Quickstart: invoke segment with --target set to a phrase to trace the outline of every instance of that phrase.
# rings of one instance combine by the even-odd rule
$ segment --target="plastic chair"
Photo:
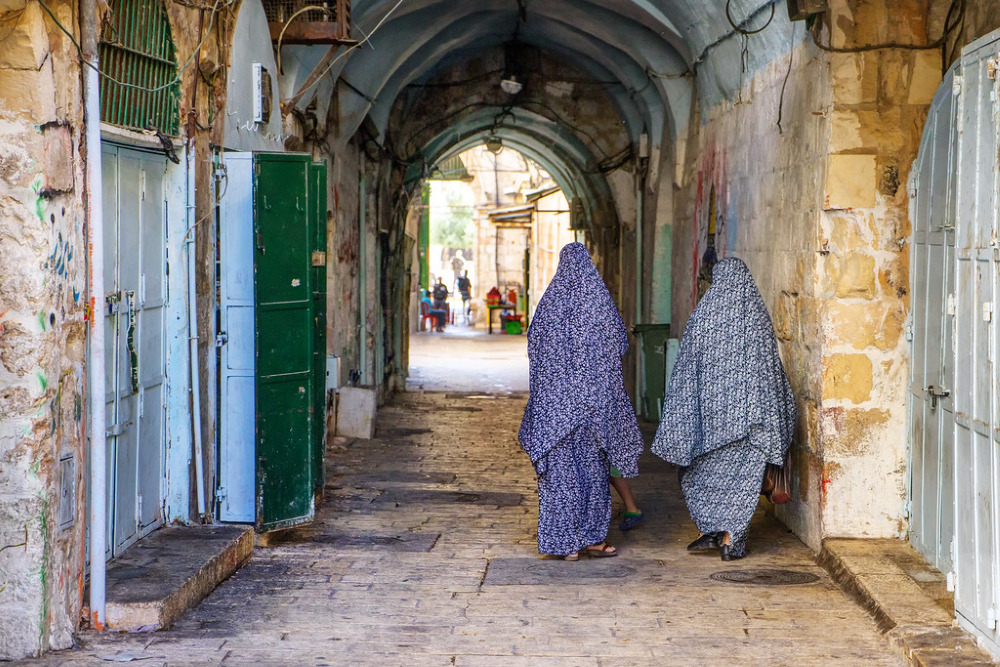
[[[437,319],[435,315],[430,314],[430,305],[422,301],[420,303],[420,322],[419,327],[420,331],[425,331],[432,330],[436,327]],[[430,319],[430,326],[426,323]]]

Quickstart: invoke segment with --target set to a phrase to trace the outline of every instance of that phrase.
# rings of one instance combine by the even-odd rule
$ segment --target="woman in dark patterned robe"
[[[643,445],[636,419],[623,385],[621,359],[628,347],[626,331],[616,307],[585,246],[572,242],[561,250],[558,268],[536,309],[528,331],[530,394],[519,434],[519,441],[530,457],[538,477],[539,501],[538,552],[576,560],[579,553],[597,557],[616,556],[618,551],[605,543],[611,512],[609,465],[614,465],[625,478],[638,475],[637,461]]]
[[[782,465],[791,440],[796,414],[794,398],[781,362],[771,319],[745,262],[732,257],[719,261],[714,268],[712,284],[688,320],[665,397],[663,414],[651,451],[681,467],[681,486],[690,513],[702,535],[688,549],[720,548],[723,560],[742,557],[752,515],[757,505],[766,464]]]

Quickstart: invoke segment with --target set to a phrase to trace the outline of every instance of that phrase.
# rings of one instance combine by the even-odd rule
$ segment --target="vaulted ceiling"
[[[477,52],[514,43],[529,45],[568,62],[596,81],[613,81],[619,84],[606,89],[632,142],[637,143],[644,132],[654,148],[671,141],[689,122],[692,101],[697,97],[703,110],[733,95],[748,74],[790,48],[792,32],[783,3],[776,0],[729,0],[729,18],[724,0],[353,0],[353,37],[360,40],[370,35],[368,42],[337,61],[317,87],[316,96],[326,102],[338,78],[349,85],[339,85],[337,98],[341,136],[350,137],[368,116],[381,134],[386,129],[394,103],[407,86],[432,79],[440,71]],[[282,98],[287,98],[300,87],[327,51],[326,47],[282,47]],[[552,119],[523,113],[524,122],[518,124],[522,143],[538,144],[544,154],[544,142],[535,142],[530,135],[559,133]],[[744,57],[744,37],[733,27],[756,28],[770,22],[768,29],[750,38],[754,41]],[[484,124],[482,113],[456,119],[455,124],[470,124],[461,137],[475,136],[475,126]],[[590,159],[594,156],[566,156],[549,150],[548,163]],[[455,152],[427,146],[434,158]],[[582,163],[562,165],[565,171],[582,171]],[[311,90],[299,104],[314,98]]]

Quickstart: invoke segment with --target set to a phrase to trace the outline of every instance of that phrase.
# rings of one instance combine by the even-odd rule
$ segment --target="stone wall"
[[[796,502],[784,509],[784,519],[810,544],[817,547],[820,536],[817,444],[808,427],[812,405],[821,398],[821,345],[818,323],[819,302],[814,283],[815,236],[820,214],[825,145],[829,132],[830,94],[823,66],[824,58],[815,47],[803,42],[803,27],[797,27],[798,37],[790,69],[787,55],[777,58],[748,83],[738,99],[705,111],[695,107],[686,140],[688,156],[676,201],[673,246],[673,334],[679,336],[699,297],[699,272],[705,273],[709,250],[709,230],[714,222],[714,250],[719,258],[735,254],[746,261],[772,315],[782,356],[802,415],[796,437],[799,486]],[[783,84],[785,90],[779,129],[778,116]],[[700,293],[707,287],[702,279]]]
[[[85,485],[85,358],[87,327],[87,245],[82,162],[78,159],[83,149],[80,77],[72,44],[36,2],[0,1],[0,91],[0,273],[0,659],[12,659],[70,645],[79,617],[84,575]],[[49,5],[63,26],[78,24],[73,5],[59,2]]]
[[[795,442],[796,500],[776,511],[814,549],[827,536],[878,537],[906,535],[906,402],[909,350],[903,333],[909,307],[909,234],[907,181],[930,102],[941,80],[942,49],[870,48],[888,44],[928,44],[940,36],[945,16],[924,2],[896,0],[882,2],[836,0],[808,34],[803,23],[797,24],[790,68],[787,55],[777,55],[725,103],[693,111],[674,217],[673,322],[683,325],[697,301],[710,221],[715,223],[714,247],[719,256],[736,255],[747,261],[770,310],[800,413]],[[967,12],[983,26],[1000,21],[973,1]],[[776,126],[784,86],[780,128]]]

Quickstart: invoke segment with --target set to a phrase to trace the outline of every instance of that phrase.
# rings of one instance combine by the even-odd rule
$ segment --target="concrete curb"
[[[955,625],[953,608],[949,609],[950,594],[946,592],[943,575],[929,566],[908,544],[900,540],[882,539],[826,539],[817,560],[845,592],[869,612],[896,652],[910,664],[919,667],[964,667],[996,664],[987,652],[979,647],[974,637]]]
[[[109,566],[109,581],[115,583],[109,587],[106,608],[107,625],[109,629],[128,632],[140,632],[167,629],[184,613],[195,606],[222,582],[234,573],[250,559],[254,548],[254,529],[243,526],[193,526],[181,528],[165,527],[144,539]]]

